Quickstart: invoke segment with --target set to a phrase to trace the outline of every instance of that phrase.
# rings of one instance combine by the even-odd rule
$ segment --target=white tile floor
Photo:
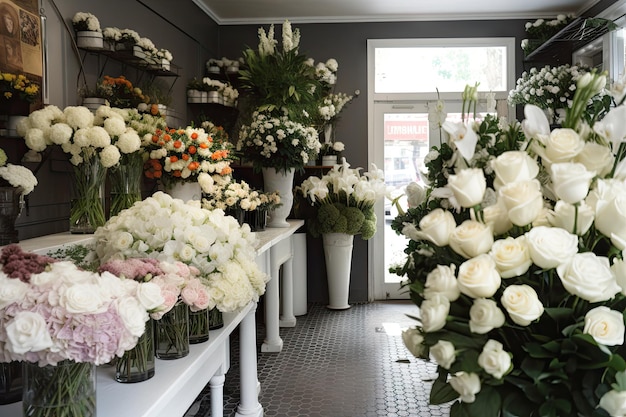
[[[327,310],[324,305],[310,305],[308,313],[298,317],[297,327],[280,329],[284,345],[281,353],[258,353],[258,368],[261,393],[259,398],[266,417],[352,417],[403,416],[412,417],[448,415],[448,408],[428,405],[429,385],[428,380],[432,378],[436,369],[434,365],[417,359],[408,352],[401,339],[401,330],[412,325],[414,321],[405,314],[416,314],[416,307],[408,301],[391,301],[352,305],[351,309],[340,311]],[[225,417],[234,416],[239,394],[237,390],[238,372],[237,363],[233,363],[227,376],[225,388]],[[200,402],[188,416],[210,417],[209,397],[204,393],[199,398]],[[264,329],[261,323],[258,327],[257,338],[260,344],[264,337]],[[236,358],[237,340],[233,338],[231,358]]]

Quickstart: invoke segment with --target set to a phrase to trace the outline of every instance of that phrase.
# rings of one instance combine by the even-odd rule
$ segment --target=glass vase
[[[91,363],[79,363],[68,360],[60,362],[56,366],[48,365],[41,367],[35,363],[24,362],[23,372],[24,376],[24,384],[22,400],[23,417],[96,417],[96,366]]]
[[[16,221],[20,214],[22,208],[24,204],[23,191],[23,187],[4,186],[0,186],[0,246],[6,245],[19,242],[18,236],[18,232],[15,227]]]
[[[0,405],[14,403],[20,401],[22,397],[22,388],[23,384],[22,371],[22,363],[17,361],[6,363],[0,363]]]
[[[244,223],[245,217],[245,211],[241,209],[238,207],[229,207],[225,210],[225,214],[229,216],[233,217],[236,219],[240,226]]]
[[[115,381],[123,383],[132,383],[144,381],[153,377],[155,373],[155,355],[154,332],[154,324],[151,318],[146,323],[144,334],[138,340],[137,344],[133,349],[126,351],[122,357],[116,360],[116,370]]]
[[[267,209],[255,209],[257,210],[245,211],[244,222],[248,224],[253,232],[264,231],[266,227],[267,217]]]
[[[218,307],[215,307],[209,311],[209,329],[211,330],[215,330],[223,327],[224,326],[223,315],[221,311],[216,308]]]
[[[194,344],[201,343],[209,340],[209,332],[210,328],[209,323],[209,309],[204,309],[196,312],[189,310],[189,343]]]
[[[189,352],[189,319],[188,314],[189,310],[186,304],[180,302],[175,306],[160,319],[155,321],[155,354],[157,358],[166,360],[173,359],[178,359],[187,356]]]
[[[141,190],[141,186],[143,175],[143,161],[142,156],[136,152],[129,154],[123,154],[119,165],[110,170],[109,176],[111,187],[111,202],[109,216],[113,217],[123,210],[129,208],[136,202],[142,200]]]
[[[70,232],[75,234],[86,233],[94,233],[97,228],[104,225],[105,221],[103,202],[103,188],[107,169],[103,167],[97,154],[85,156],[83,162],[78,165],[73,165],[73,196],[70,207]]]

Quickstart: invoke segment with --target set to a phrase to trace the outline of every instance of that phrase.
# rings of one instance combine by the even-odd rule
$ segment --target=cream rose
[[[585,316],[583,333],[591,335],[597,343],[609,346],[616,346],[624,344],[625,329],[624,320],[622,313],[611,309],[605,306],[599,306],[587,312]]]
[[[612,272],[615,276],[617,284],[621,289],[622,294],[626,295],[626,261],[621,259],[615,258],[611,267]]]
[[[497,190],[502,186],[513,182],[530,180],[535,179],[539,172],[539,167],[535,159],[530,156],[526,151],[506,151],[495,159],[491,161],[491,166],[496,175],[493,187]]]
[[[575,204],[581,201],[587,196],[591,182],[596,173],[588,171],[583,164],[577,163],[556,163],[551,166],[551,177],[553,185],[553,190],[558,198],[570,204]]]
[[[455,228],[450,235],[449,242],[450,247],[458,254],[468,259],[488,252],[493,244],[493,233],[489,226],[473,220],[467,220]]]
[[[509,218],[514,225],[521,226],[525,226],[532,223],[539,215],[543,208],[543,196],[540,189],[540,183],[536,180],[530,180],[528,181],[520,181],[504,185],[498,190],[499,197],[508,211]]]
[[[520,326],[527,326],[533,321],[537,319],[543,314],[544,308],[535,291],[532,287],[524,284],[522,285],[510,285],[504,290],[501,299],[502,304],[513,321]]]
[[[555,205],[554,209],[548,212],[548,223],[552,226],[564,229],[580,236],[586,233],[594,222],[595,214],[592,208],[583,201],[577,207],[562,200],[559,200]],[[574,231],[575,224],[577,229]]]
[[[105,301],[97,285],[89,284],[80,284],[69,286],[61,296],[59,303],[64,308],[70,313],[77,314],[93,314],[101,312],[105,305]]]
[[[475,395],[479,393],[481,389],[480,377],[475,373],[458,372],[450,378],[449,382],[451,386],[459,395],[462,402],[469,403],[473,403],[475,400]]]
[[[505,318],[504,314],[497,305],[497,304],[494,300],[482,298],[479,298],[474,300],[469,312],[470,321],[469,322],[470,332],[478,334],[485,334],[492,330],[492,329],[501,327],[505,322]]]
[[[621,391],[611,390],[604,394],[601,398],[599,402],[599,406],[607,412],[610,416],[615,417],[622,417],[626,415],[626,391]]]
[[[449,313],[450,303],[448,299],[442,295],[437,294],[432,296],[432,298],[424,300],[420,306],[420,315],[422,323],[422,330],[427,333],[436,331],[442,329],[445,325],[448,314]]]
[[[575,130],[566,128],[552,130],[545,143],[545,155],[551,163],[568,162],[577,156],[584,149],[585,142]]]
[[[626,194],[622,193],[609,200],[598,200],[596,204],[596,213],[595,226],[601,233],[610,238],[612,243],[620,250],[626,249]]]
[[[4,273],[0,272],[0,310],[15,302],[22,300],[26,295],[29,289],[29,285],[19,279],[10,278]]]
[[[457,201],[462,207],[469,208],[477,205],[481,203],[486,189],[486,181],[483,170],[478,168],[467,168],[469,169],[464,169],[454,175],[450,175],[448,179],[448,186],[452,191]]]
[[[505,351],[502,344],[496,340],[490,339],[484,346],[482,351],[478,358],[478,365],[495,378],[500,379],[512,369],[511,354]]]
[[[488,298],[494,295],[501,284],[501,278],[496,268],[495,261],[488,254],[483,254],[466,261],[460,265],[457,280],[457,284],[461,292],[466,295],[473,298]]]
[[[149,318],[149,314],[136,297],[125,297],[124,298],[117,300],[117,308],[121,319],[125,325],[125,328],[135,337],[139,337],[145,332],[145,323]]]
[[[430,356],[437,364],[445,369],[449,369],[454,362],[456,358],[456,354],[454,345],[450,342],[445,340],[440,340],[430,348]]]
[[[136,294],[137,298],[146,311],[156,311],[163,304],[165,300],[161,293],[161,288],[157,285],[151,282],[141,282],[137,287]]]
[[[455,275],[456,266],[453,264],[449,266],[439,265],[427,275],[424,290],[424,298],[428,299],[437,294],[443,295],[445,297],[450,301],[456,301],[460,295],[460,291],[458,288]]]
[[[502,278],[510,278],[522,275],[527,272],[532,263],[527,245],[525,236],[521,236],[517,238],[509,237],[505,239],[496,240],[493,245],[489,254],[495,260],[496,268]]]
[[[611,170],[615,162],[615,158],[610,148],[610,147],[593,142],[586,142],[581,152],[574,158],[574,162],[582,163],[588,171],[595,171],[600,178],[605,177]]]
[[[410,328],[412,329],[407,329],[402,332],[402,338],[405,345],[410,352],[417,358],[425,358],[425,347],[423,344],[424,338],[422,334],[419,330],[415,328]]]
[[[419,225],[419,230],[417,233],[417,237],[431,242],[440,247],[447,246],[449,243],[449,239],[450,235],[456,226],[456,222],[451,212],[438,208],[429,213],[420,220]]]
[[[530,256],[532,261],[541,268],[546,269],[556,268],[560,264],[564,262],[578,252],[578,236],[570,233],[563,229],[555,227],[538,226],[533,228],[525,234]]]
[[[36,313],[28,311],[23,311],[16,314],[14,318],[6,326],[7,342],[6,349],[17,354],[23,354],[27,352],[37,352],[53,346],[53,342],[49,333],[45,319],[40,315]]]
[[[612,298],[621,290],[612,271],[607,257],[599,256],[591,252],[586,252],[576,254],[557,267],[557,273],[563,285],[568,292],[586,300],[590,302],[597,302],[606,301]]]

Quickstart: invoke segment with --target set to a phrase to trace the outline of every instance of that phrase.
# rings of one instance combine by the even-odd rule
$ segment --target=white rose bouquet
[[[240,226],[233,217],[226,216],[222,210],[206,210],[200,207],[200,201],[185,203],[162,192],[157,192],[152,196],[123,211],[96,230],[94,237],[96,241],[95,251],[99,260],[104,263],[116,259],[139,258],[154,258],[158,260],[171,262],[180,261],[199,270],[201,275],[206,281],[210,296],[218,309],[223,312],[234,311],[245,306],[251,301],[257,301],[264,292],[267,277],[256,265],[255,237],[246,225]]]
[[[435,405],[452,402],[450,416],[621,416],[626,406],[626,350],[624,346],[626,296],[626,265],[623,252],[626,247],[626,162],[623,158],[626,147],[626,106],[615,107],[602,119],[591,113],[592,126],[582,117],[588,101],[602,89],[606,81],[604,74],[590,73],[581,78],[562,127],[551,130],[548,119],[540,108],[526,104],[524,123],[502,129],[492,117],[469,125],[463,140],[473,139],[473,150],[443,144],[427,162],[431,187],[422,203],[403,212],[392,222],[393,229],[409,238],[406,263],[390,270],[408,279],[404,283],[421,312],[418,324],[403,335],[406,346],[418,357],[433,360],[438,366],[429,401]]]

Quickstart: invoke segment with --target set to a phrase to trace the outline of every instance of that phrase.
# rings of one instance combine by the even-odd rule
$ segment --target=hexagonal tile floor
[[[409,301],[389,301],[353,305],[349,310],[333,311],[320,304],[309,305],[308,314],[297,317],[297,325],[293,328],[281,328],[280,332],[284,345],[281,353],[258,353],[258,376],[261,386],[260,400],[266,417],[391,417],[448,416],[449,408],[445,406],[429,406],[428,401],[430,382],[436,369],[434,364],[413,357],[401,341],[401,330],[415,324],[406,314],[415,314],[417,307]],[[238,401],[238,365],[234,359],[224,387],[225,417],[234,417]],[[185,417],[210,417],[210,397],[207,386]],[[231,358],[238,358],[237,336],[231,339]],[[261,323],[257,328],[257,339],[259,346],[265,336]]]

